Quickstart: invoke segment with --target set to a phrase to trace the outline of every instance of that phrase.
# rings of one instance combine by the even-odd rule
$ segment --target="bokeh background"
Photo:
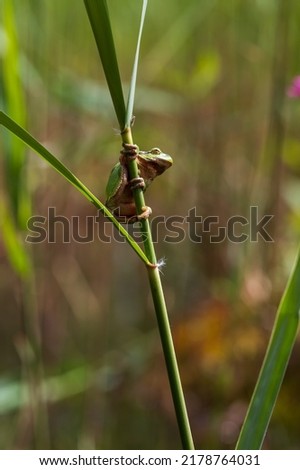
[[[188,224],[184,224],[185,238],[179,242],[165,243],[166,227],[158,225],[157,257],[166,259],[163,281],[196,448],[233,449],[257,378],[279,302],[296,254],[300,231],[300,139],[300,101],[288,99],[286,91],[293,77],[300,73],[299,48],[300,3],[293,0],[150,0],[142,43],[135,111],[134,140],[143,150],[158,146],[173,156],[175,166],[155,182],[145,196],[155,215],[187,217],[189,209],[196,207],[198,216],[219,216],[219,226],[225,226],[230,217],[238,215],[249,218],[250,206],[257,206],[259,218],[268,213],[275,216],[266,228],[275,242],[267,244],[259,235],[257,241],[210,243],[209,233],[202,233],[202,243],[195,243],[188,237]],[[0,229],[0,448],[103,449],[175,449],[181,447],[145,269],[126,243],[95,241],[86,243],[64,242],[63,224],[47,225],[49,207],[68,219],[72,230],[76,215],[81,236],[86,234],[88,217],[96,216],[94,207],[35,155],[2,132],[0,144]],[[121,149],[118,127],[83,2],[68,0],[0,0],[0,80],[1,106],[76,173],[101,200],[105,199],[105,183]],[[264,445],[268,449],[299,449],[299,342],[294,349]],[[124,89],[130,78],[140,13],[141,1],[108,1]],[[46,218],[47,239],[43,243],[27,244],[26,221],[32,214]],[[56,242],[49,243],[51,233]]]

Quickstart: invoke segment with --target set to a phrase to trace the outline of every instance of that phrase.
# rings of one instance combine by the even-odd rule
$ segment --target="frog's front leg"
[[[131,144],[123,143],[123,150],[121,150],[120,161],[121,165],[122,164],[128,165],[127,164],[129,160],[133,160],[137,158],[139,154],[139,148],[137,145],[133,144]]]
[[[131,179],[128,183],[132,191],[133,191],[140,188],[144,190],[146,185],[144,179],[142,177],[139,177]]]

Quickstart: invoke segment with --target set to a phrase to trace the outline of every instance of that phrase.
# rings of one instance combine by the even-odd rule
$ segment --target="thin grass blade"
[[[300,249],[287,286],[279,306],[275,323],[266,354],[262,367],[251,401],[237,444],[236,449],[256,450],[261,448],[276,401],[284,376],[296,337],[299,325],[300,299]]]
[[[108,217],[121,234],[125,237],[127,241],[138,255],[147,265],[152,266],[152,265],[145,254],[134,240],[128,233],[124,227],[116,220],[112,214],[80,180],[61,162],[50,152],[31,135],[10,118],[4,112],[0,111],[0,123],[20,139],[28,146],[44,159],[59,173],[91,202]]]
[[[125,128],[125,104],[118,64],[116,54],[107,4],[106,0],[84,0],[86,9],[93,32],[100,57],[110,92],[117,117],[121,131]]]
[[[2,62],[2,89],[4,108],[9,114],[23,126],[26,126],[26,110],[24,93],[21,81],[20,62],[20,50],[17,35],[13,3],[11,0],[7,0],[3,5],[3,23],[6,41],[6,46],[3,51]],[[30,214],[31,205],[26,183],[26,174],[25,167],[26,165],[24,147],[19,140],[11,134],[4,142],[4,153],[6,186],[11,208],[11,212],[17,227],[22,228],[26,227],[26,222]]]
[[[20,235],[20,229],[26,228],[26,222],[30,214],[30,199],[27,187],[25,169],[26,164],[25,157],[25,149],[19,139],[10,134],[3,142],[3,151],[5,175],[5,182],[7,197],[2,196],[0,203],[0,229],[7,255],[11,265],[15,271],[22,279],[26,279],[31,272],[32,267],[30,262],[30,258],[23,245]],[[2,13],[3,27],[3,31],[6,47],[3,48],[1,60],[2,66],[2,80],[0,84],[0,94],[2,98],[3,105],[14,118],[18,120],[25,126],[26,120],[26,114],[25,99],[21,81],[19,62],[20,62],[20,51],[18,42],[13,4],[11,0],[7,0],[3,5]]]
[[[7,255],[11,265],[15,271],[22,279],[26,279],[32,273],[32,268],[30,258],[27,252],[24,247],[22,242],[19,237],[18,231],[16,229],[14,220],[4,201],[0,201],[0,230],[6,250]]]
[[[148,0],[143,0],[143,3],[139,31],[135,56],[134,60],[133,69],[129,90],[126,112],[125,127],[130,127],[132,121],[133,115],[133,110],[135,95],[137,75],[140,47],[142,35],[147,6]]]

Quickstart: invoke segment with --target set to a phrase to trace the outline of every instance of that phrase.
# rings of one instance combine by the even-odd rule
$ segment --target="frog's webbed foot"
[[[152,209],[148,206],[143,206],[142,209],[143,212],[137,216],[138,221],[139,220],[144,219],[150,218],[149,217],[152,213]]]

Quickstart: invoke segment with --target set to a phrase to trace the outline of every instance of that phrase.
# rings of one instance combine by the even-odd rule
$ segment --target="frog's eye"
[[[158,155],[162,153],[160,149],[158,148],[155,148],[151,149],[150,153],[154,155]]]

